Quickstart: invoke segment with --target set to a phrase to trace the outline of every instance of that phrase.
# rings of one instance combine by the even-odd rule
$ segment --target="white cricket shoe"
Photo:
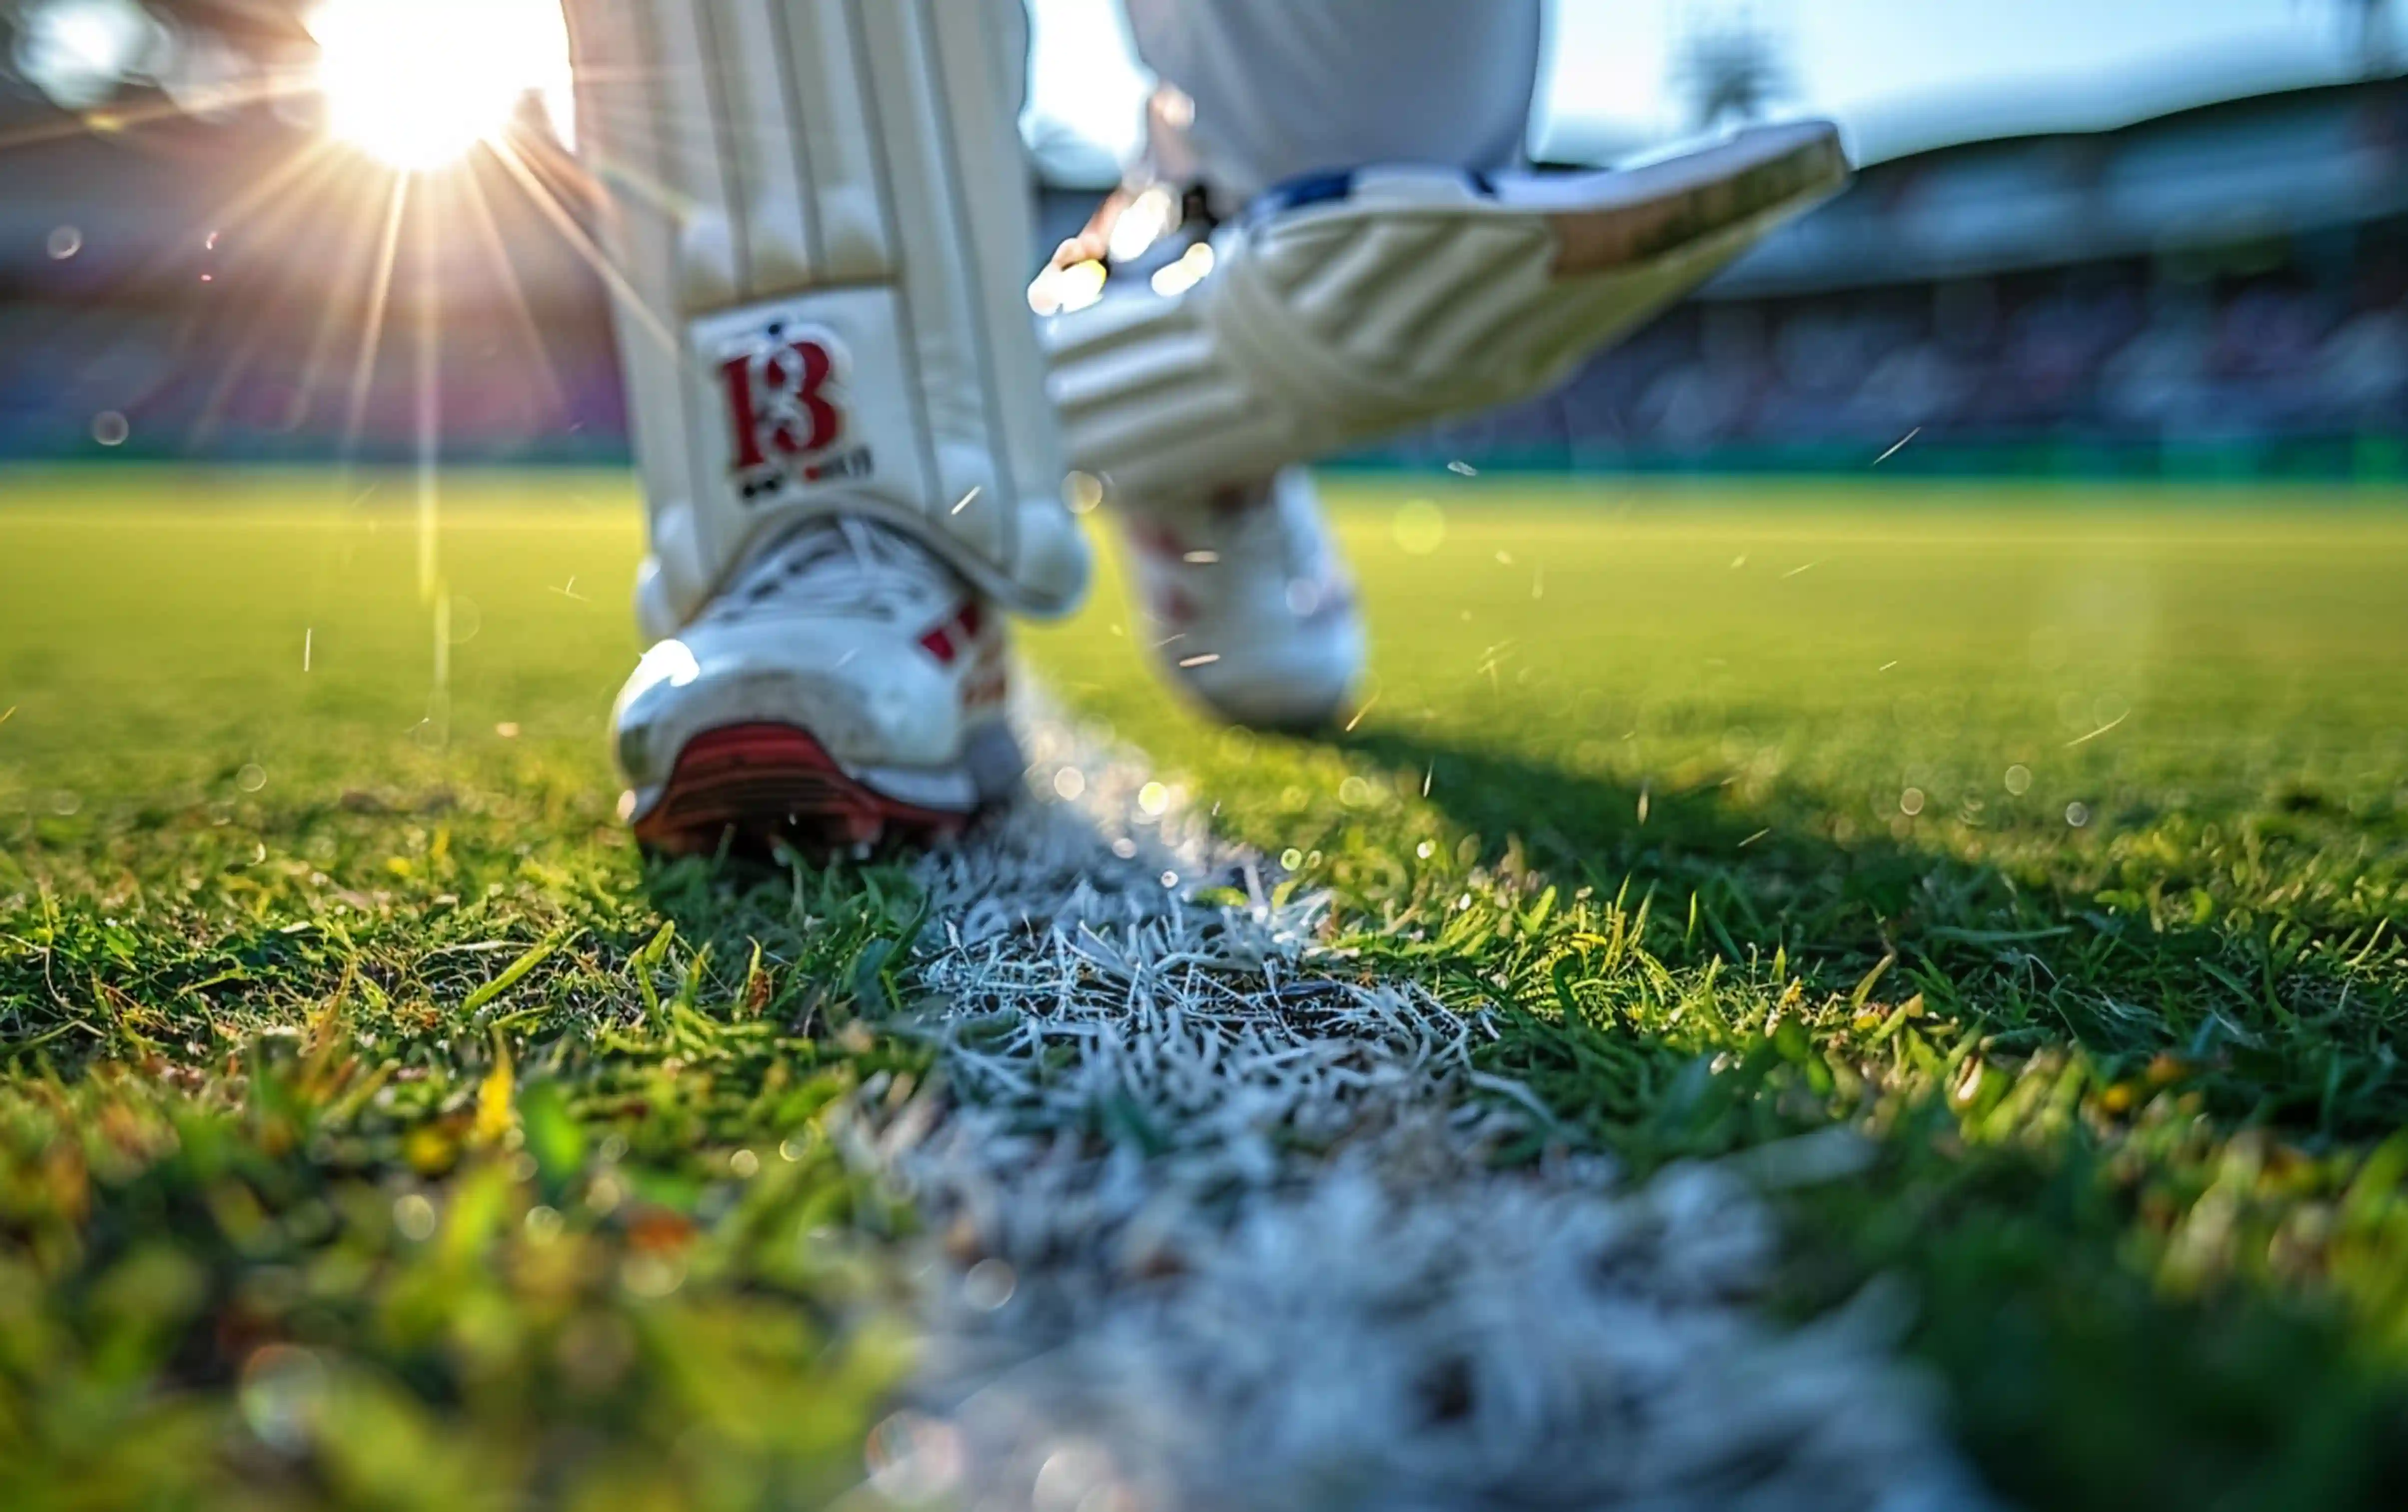
[[[1835,126],[1813,122],[1760,127],[1640,167],[1569,176],[1481,175],[1408,164],[1312,176],[1275,188],[1143,287],[1068,310],[1045,322],[1049,383],[1072,465],[1138,498],[1197,496],[1447,418],[1541,394],[1724,268],[1773,230],[1842,189],[1850,170]]]
[[[646,848],[673,854],[711,853],[731,843],[760,852],[780,842],[809,849],[869,847],[890,837],[918,842],[947,835],[1017,791],[1025,766],[1006,719],[1007,635],[1002,616],[937,558],[900,531],[848,517],[814,521],[769,543],[700,617],[648,653],[620,697],[612,720],[618,759],[630,785],[624,813]]]
[[[1322,514],[1312,478],[1302,467],[1289,467],[1261,484],[1223,490],[1207,498],[1177,503],[1126,498],[1116,505],[1128,540],[1141,632],[1169,679],[1204,707],[1227,721],[1265,729],[1308,732],[1328,725],[1340,715],[1363,671],[1368,641],[1352,576]]]

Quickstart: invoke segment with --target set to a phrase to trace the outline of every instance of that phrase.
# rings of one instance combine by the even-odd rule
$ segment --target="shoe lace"
[[[931,552],[900,531],[855,517],[844,516],[808,522],[780,536],[760,550],[722,597],[716,616],[736,619],[752,612],[810,613],[900,620],[924,611],[931,600],[954,596],[965,591],[959,578]]]

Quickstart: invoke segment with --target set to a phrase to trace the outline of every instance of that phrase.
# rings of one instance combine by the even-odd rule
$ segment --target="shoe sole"
[[[810,734],[787,724],[757,723],[707,732],[685,746],[658,800],[634,820],[634,834],[643,849],[666,856],[711,856],[726,850],[769,858],[781,846],[799,852],[862,851],[892,843],[922,846],[956,837],[975,815],[918,806],[884,796],[847,774]]]

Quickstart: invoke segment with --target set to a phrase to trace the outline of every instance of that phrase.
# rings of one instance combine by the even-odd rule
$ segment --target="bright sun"
[[[558,0],[323,0],[308,21],[321,49],[319,75],[331,135],[395,169],[416,172],[441,168],[502,134],[528,93],[539,93],[565,140],[570,133],[567,42]]]

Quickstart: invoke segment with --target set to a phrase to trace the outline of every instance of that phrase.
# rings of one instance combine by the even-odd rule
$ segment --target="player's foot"
[[[1072,464],[1132,496],[1190,496],[1361,446],[1450,415],[1466,414],[1542,393],[1729,264],[1773,229],[1842,188],[1849,172],[1835,127],[1807,123],[1754,128],[1709,147],[1627,170],[1569,176],[1484,176],[1409,164],[1312,176],[1272,190],[1165,274],[1048,321],[1049,383]]]
[[[1208,498],[1181,503],[1125,498],[1118,506],[1128,541],[1141,631],[1167,675],[1197,702],[1226,720],[1266,729],[1311,731],[1338,719],[1363,670],[1367,639],[1351,575],[1323,517],[1311,478],[1302,468],[1288,468],[1257,486],[1225,489]]]
[[[943,838],[1016,791],[1025,766],[1005,717],[1007,637],[1002,617],[928,551],[896,530],[843,517],[805,525],[763,549],[700,618],[648,653],[620,698],[613,719],[618,759],[631,787],[624,811],[646,848],[671,854],[714,853],[725,846],[763,853],[781,842],[809,851]]]

